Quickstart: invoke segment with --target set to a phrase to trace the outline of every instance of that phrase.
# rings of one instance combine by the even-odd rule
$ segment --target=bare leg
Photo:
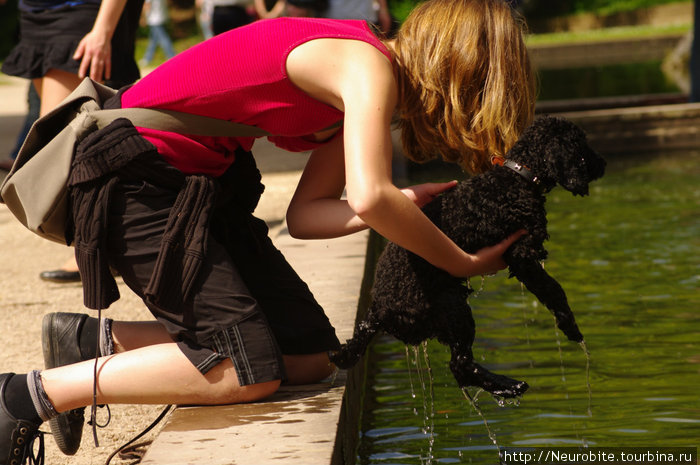
[[[35,87],[41,100],[40,116],[43,116],[60,104],[80,83],[82,80],[78,75],[55,69],[51,69],[42,78],[34,80]]]
[[[241,387],[231,360],[224,360],[204,375],[197,370],[173,342],[148,346],[99,359],[97,381],[98,403],[164,404],[194,404],[209,405],[248,402],[261,399],[275,392],[281,382],[274,381]],[[92,398],[94,361],[86,361],[75,364],[42,371],[42,383],[45,391],[57,411],[61,412],[91,404]]]
[[[74,255],[70,255],[72,256],[66,260],[61,266],[60,269],[66,271],[71,272],[75,272],[79,271],[78,267],[77,262]]]
[[[156,321],[114,321],[112,327],[112,333],[115,351],[118,353],[145,347],[150,345],[173,342],[163,326]],[[288,376],[288,384],[307,384],[317,382],[333,373],[334,367],[330,362],[326,353],[303,355],[284,355],[285,368]]]
[[[315,383],[331,375],[335,368],[328,358],[328,354],[324,352],[322,353],[303,355],[284,355],[283,358],[288,379],[288,384],[306,384]]]

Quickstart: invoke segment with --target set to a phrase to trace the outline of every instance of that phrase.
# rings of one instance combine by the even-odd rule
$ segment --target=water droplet
[[[556,339],[557,347],[558,350],[560,363],[561,379],[563,383],[566,383],[566,379],[565,372],[562,348],[559,331],[557,330],[556,319],[554,319],[554,331]]]
[[[498,445],[496,436],[491,429],[483,413],[473,397],[471,396],[466,388],[462,388],[463,395],[466,398],[473,408],[481,418],[485,426],[488,436],[497,449],[500,458],[501,453],[500,446]]]
[[[411,397],[414,398],[416,397],[413,381],[411,373],[411,364],[412,364],[408,346],[405,346],[405,350],[407,363],[408,371],[409,381],[411,392]]]
[[[588,406],[587,413],[589,417],[592,417],[592,390],[590,380],[590,353],[587,348],[585,341],[581,341],[580,344],[585,356],[586,364],[585,372],[586,376],[586,384],[588,396]]]

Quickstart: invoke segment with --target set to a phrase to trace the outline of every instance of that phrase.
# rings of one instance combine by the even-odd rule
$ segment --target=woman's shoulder
[[[241,32],[245,32],[265,38],[265,42],[272,40],[285,40],[291,42],[291,48],[311,40],[325,38],[349,39],[369,43],[390,58],[389,51],[367,22],[362,20],[342,20],[323,18],[280,17],[279,18],[259,20],[244,28]]]
[[[379,50],[366,42],[358,41],[325,39],[310,41],[296,48],[289,54],[286,64],[286,68],[289,79],[295,86],[313,97],[342,111],[347,111],[349,107],[364,106],[369,102],[385,102],[389,104],[395,101],[397,90],[393,70],[393,63]]]

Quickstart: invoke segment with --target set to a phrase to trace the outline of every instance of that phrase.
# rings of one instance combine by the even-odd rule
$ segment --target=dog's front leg
[[[565,334],[569,340],[576,342],[583,342],[583,337],[576,323],[574,315],[569,306],[565,292],[559,283],[545,271],[539,262],[535,261],[525,261],[519,262],[509,263],[510,272],[554,314],[558,328]]]

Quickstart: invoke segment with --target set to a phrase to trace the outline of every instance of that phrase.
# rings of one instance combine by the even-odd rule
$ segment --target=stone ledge
[[[533,65],[537,69],[561,69],[576,68],[588,66],[617,65],[627,63],[635,63],[658,60],[663,60],[678,44],[685,35],[685,33],[670,34],[653,37],[634,38],[595,42],[587,42],[568,44],[557,44],[529,45],[528,49]]]
[[[335,435],[345,384],[344,373],[333,382],[304,386],[284,387],[273,396],[263,402],[213,407],[180,407],[175,410],[142,461],[142,465],[174,465],[195,464],[218,465],[238,464],[245,465],[281,464],[290,465],[331,464],[335,441]]]
[[[663,150],[696,149],[700,147],[700,103],[686,103],[684,104],[656,105],[651,106],[556,113],[577,123],[587,134],[592,146],[603,153],[613,153],[617,154],[650,152]]]

